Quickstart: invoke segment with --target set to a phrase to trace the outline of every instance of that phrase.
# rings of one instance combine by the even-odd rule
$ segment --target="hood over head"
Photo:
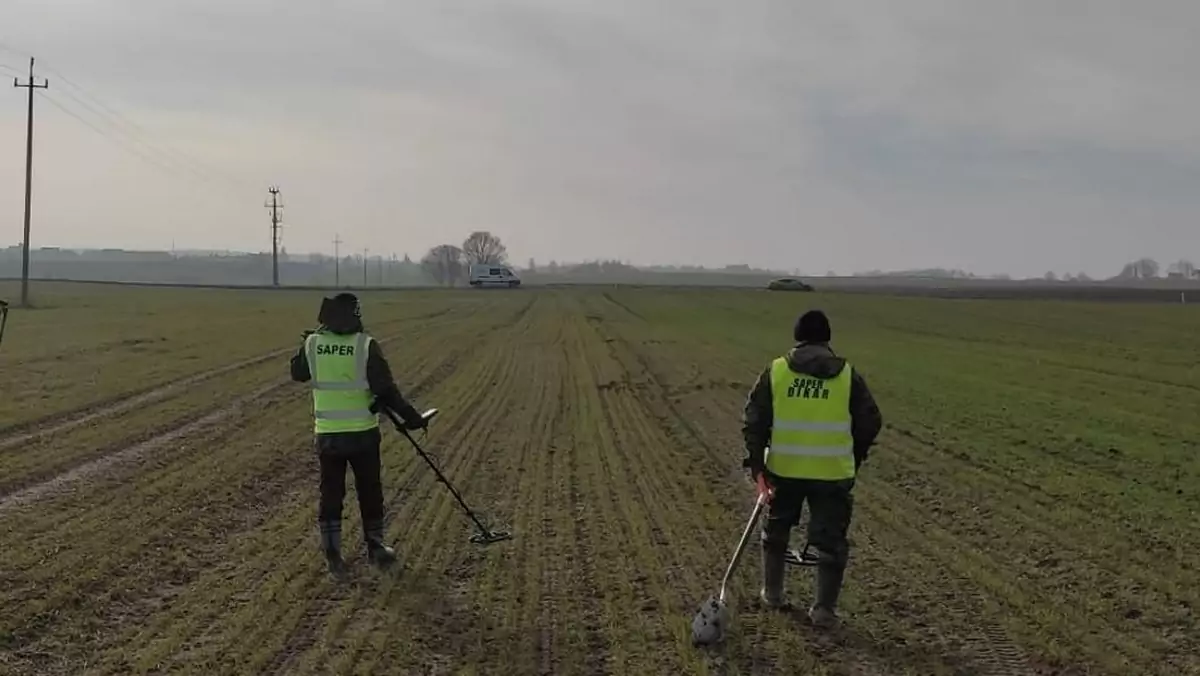
[[[357,297],[350,293],[340,293],[333,297],[323,299],[318,316],[318,322],[331,332],[338,334],[350,334],[363,331],[360,306]]]
[[[846,360],[836,355],[826,343],[800,343],[788,351],[786,356],[789,366],[793,371],[824,379],[832,378],[838,376],[846,365]]]

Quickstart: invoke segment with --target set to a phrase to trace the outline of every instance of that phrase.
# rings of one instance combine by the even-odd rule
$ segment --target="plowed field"
[[[366,565],[352,480],[344,509],[351,576],[343,583],[329,578],[315,546],[317,481],[307,389],[287,378],[287,360],[315,312],[319,294],[61,287],[42,310],[13,313],[0,355],[6,398],[0,405],[0,673],[519,674],[1200,674],[1200,524],[1200,368],[1196,347],[1200,316],[1193,307],[1012,301],[972,301],[701,290],[606,289],[367,293],[363,297],[368,327],[383,343],[400,385],[420,408],[441,408],[425,444],[484,520],[513,530],[515,539],[480,549],[448,492],[397,433],[385,434],[384,479],[390,537],[403,565],[382,574]],[[690,645],[690,617],[716,587],[753,501],[752,488],[740,469],[740,408],[755,375],[788,346],[796,314],[817,305],[834,321],[834,347],[862,369],[883,410],[886,428],[859,480],[841,629],[820,634],[797,614],[769,613],[757,605],[759,555],[753,542],[732,586],[734,627],[722,647],[702,650]],[[787,588],[801,611],[810,599],[811,571],[792,570]]]

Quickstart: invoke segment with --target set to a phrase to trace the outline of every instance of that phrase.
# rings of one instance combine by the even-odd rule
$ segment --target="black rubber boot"
[[[763,546],[762,551],[762,577],[763,583],[760,593],[761,600],[768,607],[774,609],[785,609],[789,606],[784,593],[784,579],[786,568],[786,549],[781,550],[777,547]]]
[[[813,624],[820,628],[831,628],[837,625],[838,619],[836,608],[843,582],[845,567],[838,565],[818,565],[815,580],[815,601],[809,612],[809,617]]]
[[[323,521],[319,523],[320,535],[320,546],[325,556],[329,572],[338,578],[345,575],[347,571],[345,562],[341,554],[341,521]]]
[[[364,539],[367,547],[368,559],[370,563],[382,568],[389,567],[397,561],[397,556],[394,549],[383,542],[383,529],[382,524],[371,523],[364,526]]]

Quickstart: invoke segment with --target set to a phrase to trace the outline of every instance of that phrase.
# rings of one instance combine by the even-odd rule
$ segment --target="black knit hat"
[[[810,310],[799,317],[794,328],[794,338],[796,342],[819,343],[828,343],[831,339],[831,327],[827,317],[821,310]]]

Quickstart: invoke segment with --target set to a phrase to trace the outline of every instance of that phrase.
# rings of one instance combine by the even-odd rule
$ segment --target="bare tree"
[[[1181,260],[1170,265],[1168,269],[1168,273],[1175,273],[1185,278],[1191,278],[1195,276],[1196,270],[1195,265],[1187,260]]]
[[[1153,278],[1158,276],[1159,266],[1157,262],[1149,258],[1142,258],[1125,265],[1118,277],[1123,278]]]
[[[502,264],[506,262],[507,256],[507,251],[505,246],[498,237],[486,231],[477,231],[470,234],[463,244],[462,251],[470,264]]]
[[[445,244],[431,248],[421,260],[421,266],[439,285],[452,286],[462,277],[464,269],[464,251],[457,246]]]
[[[1150,278],[1157,277],[1159,273],[1159,264],[1151,258],[1141,258],[1136,263],[1140,272],[1140,276],[1144,278]]]

